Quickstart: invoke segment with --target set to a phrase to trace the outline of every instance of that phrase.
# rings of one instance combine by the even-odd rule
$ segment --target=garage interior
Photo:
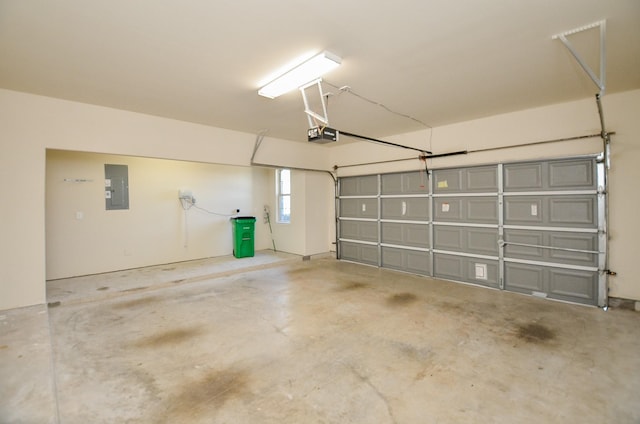
[[[154,2],[0,1],[0,175],[4,176],[0,265],[0,423],[216,422],[317,423],[509,422],[640,422],[640,289],[635,270],[640,148],[640,5],[636,1],[539,3],[525,6],[502,1],[457,3],[409,1],[391,5],[317,4],[243,2],[239,4]],[[296,84],[282,96],[267,93],[267,82],[322,51],[334,69]],[[231,231],[240,220],[256,220],[249,237]]]

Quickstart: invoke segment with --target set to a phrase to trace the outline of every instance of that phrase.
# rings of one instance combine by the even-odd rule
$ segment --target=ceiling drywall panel
[[[260,81],[280,66],[307,52],[329,50],[342,58],[342,66],[326,76],[325,90],[331,92],[329,116],[332,127],[378,137],[418,130],[426,125],[435,126],[593,96],[598,91],[560,42],[551,35],[604,19],[607,23],[607,93],[640,88],[640,5],[637,0],[576,0],[527,2],[462,0],[457,2],[408,0],[393,2],[346,2],[334,0],[319,2],[277,1],[212,2],[201,0],[186,2],[158,1],[0,0],[0,87],[254,133],[267,129],[270,137],[305,141],[308,124],[299,93],[294,92],[273,100],[257,96]],[[570,37],[590,64],[598,61],[599,43],[593,42],[595,30]],[[334,88],[350,86],[351,93]]]

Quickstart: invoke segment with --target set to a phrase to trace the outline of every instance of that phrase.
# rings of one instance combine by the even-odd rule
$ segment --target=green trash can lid
[[[253,216],[239,216],[231,219],[244,220],[255,220],[257,219]]]

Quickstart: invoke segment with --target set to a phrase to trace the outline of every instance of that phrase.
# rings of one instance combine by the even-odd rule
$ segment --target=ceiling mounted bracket
[[[604,95],[606,84],[606,48],[605,44],[606,30],[606,20],[602,20],[597,22],[552,36],[552,39],[559,39],[565,46],[573,56],[578,63],[599,89],[599,94],[600,96]],[[595,74],[595,73],[573,46],[567,38],[568,36],[595,28],[600,28],[600,68],[599,76]]]
[[[323,124],[328,125],[328,117],[326,101],[326,97],[323,92],[321,83],[323,79],[319,78],[300,87],[300,91],[302,95],[304,103],[304,112],[306,113],[309,125],[309,129],[310,128],[318,126],[313,120],[321,121]],[[322,114],[313,111],[309,104],[309,100],[307,96],[307,89],[314,87],[312,86],[316,86],[318,90],[319,98],[322,109]]]

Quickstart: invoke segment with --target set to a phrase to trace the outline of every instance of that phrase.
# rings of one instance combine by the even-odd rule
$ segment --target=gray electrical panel
[[[121,165],[105,164],[105,185],[104,189],[105,203],[106,210],[124,210],[129,209],[129,194],[128,171],[128,165]]]

